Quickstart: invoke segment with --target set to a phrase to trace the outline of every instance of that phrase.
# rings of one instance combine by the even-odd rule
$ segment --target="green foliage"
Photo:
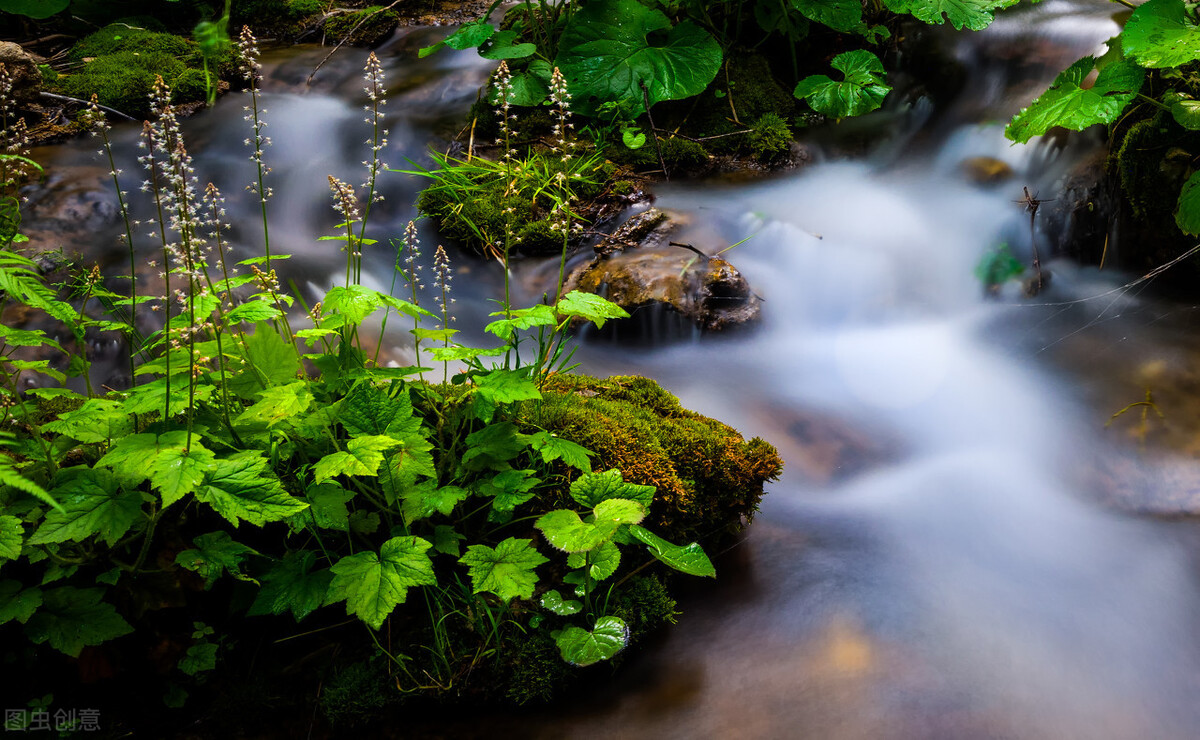
[[[574,665],[584,667],[613,657],[625,647],[628,641],[629,630],[623,620],[614,616],[605,616],[597,620],[591,631],[572,625],[564,629],[555,640],[564,660]]]
[[[1097,65],[1093,57],[1084,57],[1059,75],[1048,91],[1015,116],[1006,129],[1006,134],[1010,139],[1023,143],[1057,125],[1079,131],[1097,123],[1111,124],[1136,94],[1141,85],[1144,73],[1140,67],[1126,60],[1111,61],[1103,67],[1093,85],[1086,89],[1081,86],[1088,75]]]
[[[1137,7],[1122,30],[1121,38],[1125,53],[1143,67],[1152,68],[1178,67],[1194,61],[1200,56],[1200,27],[1197,23],[1195,6],[1187,4],[1181,0],[1148,0],[1143,4]]]
[[[898,13],[908,13],[927,24],[940,25],[946,20],[958,30],[965,28],[975,31],[983,30],[993,21],[993,11],[1014,5],[1017,0],[884,0],[884,4],[891,10]]]
[[[338,40],[347,39],[351,44],[369,47],[378,45],[388,38],[399,24],[399,14],[383,6],[376,5],[360,10],[331,16],[325,21],[324,30],[328,37]]]
[[[843,73],[844,79],[839,83],[824,75],[812,75],[798,83],[793,94],[797,97],[806,100],[813,109],[822,114],[836,119],[863,114],[879,108],[891,88],[885,82],[883,65],[875,55],[864,50],[841,53],[831,61],[833,68]]]
[[[982,256],[975,270],[975,275],[986,288],[993,288],[1021,275],[1024,270],[1024,265],[1014,257],[1007,243],[999,245]]]
[[[22,15],[35,19],[45,19],[62,11],[70,4],[70,0],[0,0],[0,12]]]
[[[595,113],[602,103],[613,102],[637,114],[661,101],[685,98],[702,92],[718,73],[722,59],[721,48],[709,33],[687,20],[675,25],[662,13],[633,0],[609,0],[605,2],[590,3],[575,13],[559,40],[559,53],[555,63],[563,72],[576,99],[576,109],[587,114]],[[651,41],[652,34],[666,34],[662,41]]]

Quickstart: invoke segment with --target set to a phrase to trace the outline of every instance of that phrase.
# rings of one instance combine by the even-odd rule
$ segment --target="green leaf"
[[[400,444],[397,440],[385,435],[368,435],[350,439],[347,443],[347,450],[328,454],[318,461],[314,467],[314,482],[319,483],[325,480],[339,475],[358,476],[376,476],[379,468],[384,459],[384,453]]]
[[[488,467],[508,467],[503,464],[514,458],[528,446],[530,436],[520,433],[512,422],[500,422],[491,424],[469,435],[466,440],[468,448],[461,461],[468,470],[481,470]]]
[[[206,473],[204,483],[194,492],[197,499],[212,506],[219,514],[236,527],[239,521],[244,521],[260,527],[267,522],[283,520],[307,508],[308,504],[286,493],[278,479],[268,470],[269,460],[263,458],[261,452],[246,451],[215,461],[212,469]]]
[[[438,487],[435,480],[429,480],[419,485],[411,487],[401,493],[402,503],[401,511],[406,523],[410,523],[430,517],[437,513],[449,516],[456,505],[469,496],[469,490],[456,486]]]
[[[530,308],[510,311],[510,318],[501,319],[491,322],[485,327],[485,331],[492,333],[502,340],[508,341],[516,330],[526,330],[536,326],[554,326],[557,322],[557,318],[553,308],[544,304],[538,304]],[[492,316],[504,316],[504,311],[490,314]]]
[[[1190,130],[1200,130],[1200,101],[1183,99],[1185,100],[1176,100],[1171,106],[1171,111],[1174,118],[1177,123],[1184,128]]]
[[[71,0],[4,0],[0,5],[0,11],[22,15],[39,20],[48,18],[66,9]]]
[[[1043,134],[1052,127],[1059,126],[1074,130],[1082,130],[1092,125],[1113,123],[1126,106],[1139,92],[1145,71],[1129,60],[1114,61],[1103,67],[1093,85],[1085,90],[1081,86],[1096,64],[1094,57],[1084,57],[1060,74],[1045,93],[1015,116],[1006,128],[1005,135],[1015,142],[1024,143],[1034,136]]]
[[[581,505],[590,508],[594,508],[603,501],[610,499],[628,499],[639,503],[648,510],[651,505],[656,488],[652,486],[647,486],[624,482],[621,470],[611,469],[602,473],[586,473],[571,484],[570,493],[573,499]]]
[[[205,589],[210,588],[214,581],[226,572],[240,580],[257,582],[241,572],[241,564],[247,555],[260,555],[254,549],[233,540],[227,532],[219,531],[194,537],[193,541],[194,549],[183,550],[176,557],[176,563],[185,569],[195,572],[205,580]]]
[[[244,340],[245,358],[258,372],[248,371],[243,373],[230,385],[241,395],[247,397],[263,387],[274,385],[283,385],[293,381],[303,368],[294,346],[289,345],[269,323],[261,322],[256,324],[254,333],[246,336]],[[265,386],[258,373],[265,378]]]
[[[87,400],[80,408],[59,415],[56,420],[42,425],[40,431],[61,434],[84,443],[102,443],[127,434],[132,430],[132,421],[122,408],[119,402],[107,399],[93,398]]]
[[[591,466],[589,458],[593,453],[572,441],[558,437],[555,433],[545,431],[539,431],[531,436],[530,443],[531,447],[540,454],[543,460],[547,464],[557,459],[562,459],[564,463],[584,472],[591,472]]]
[[[983,30],[993,21],[993,11],[1015,4],[1016,0],[883,0],[886,7],[896,13],[908,13],[928,24],[940,25],[947,19],[958,31],[965,27],[975,31]]]
[[[619,548],[614,542],[607,542],[592,551],[572,553],[568,556],[567,565],[572,568],[587,568],[587,576],[597,582],[602,581],[613,575],[619,566],[621,557]]]
[[[254,323],[275,320],[283,315],[282,311],[271,301],[264,299],[255,299],[239,304],[225,314],[226,321],[230,324],[242,322]]]
[[[549,84],[552,74],[552,69],[548,61],[536,59],[530,62],[525,71],[513,74],[510,81],[509,101],[511,105],[518,106],[533,107],[542,104],[549,97]],[[489,92],[489,100],[494,106],[497,102],[494,86]]]
[[[40,500],[58,511],[63,512],[63,506],[41,486],[27,478],[14,467],[11,458],[0,454],[0,484],[26,493]]]
[[[345,557],[332,566],[333,578],[329,588],[325,603],[330,604],[346,600],[346,613],[355,615],[372,628],[378,630],[397,605],[404,602],[409,588],[422,585],[436,585],[436,578],[432,569],[432,563],[426,552],[433,545],[422,538],[409,536],[392,538],[383,544],[380,554],[365,552]]]
[[[495,549],[484,545],[471,545],[458,562],[468,566],[474,593],[492,592],[506,602],[515,598],[530,599],[538,579],[534,568],[549,561],[531,545],[531,540],[510,537],[497,545]]]
[[[60,471],[51,494],[61,502],[63,509],[49,511],[38,530],[28,540],[29,544],[51,544],[69,541],[83,541],[94,534],[110,545],[117,542],[132,526],[141,515],[142,498],[138,490],[126,491],[119,487],[113,474],[106,470],[80,466]]]
[[[36,347],[49,346],[62,352],[66,352],[58,342],[49,338],[41,329],[28,330],[0,325],[0,340],[7,345],[17,347]]]
[[[701,547],[696,543],[691,543],[685,546],[677,546],[661,538],[638,525],[631,525],[628,530],[634,537],[646,544],[652,555],[667,565],[686,574],[703,577],[716,577],[715,569]]]
[[[564,296],[557,302],[555,309],[559,315],[577,317],[592,322],[600,329],[608,319],[628,318],[630,314],[613,302],[594,294],[573,290]]]
[[[493,497],[492,506],[496,511],[509,512],[513,511],[515,507],[527,502],[535,496],[532,489],[542,482],[539,478],[532,477],[533,470],[507,470],[499,473],[489,480],[482,482],[479,486],[479,493],[486,497]]]
[[[438,552],[458,558],[460,554],[459,542],[465,539],[465,536],[459,533],[450,525],[436,525],[434,532],[434,549]]]
[[[627,645],[629,631],[624,621],[616,616],[605,616],[597,620],[592,632],[573,625],[567,627],[555,638],[562,657],[568,663],[582,667],[612,658]]]
[[[345,316],[347,321],[353,324],[359,324],[368,316],[382,306],[379,292],[358,284],[354,284],[347,287],[337,286],[328,291],[322,303],[325,312],[331,312],[335,311]]]
[[[346,504],[353,499],[355,494],[338,485],[331,483],[323,483],[311,486],[306,490],[305,497],[309,504],[309,508],[295,517],[293,527],[297,531],[307,523],[320,528],[349,532],[349,511]]]
[[[234,424],[264,424],[269,427],[286,419],[294,418],[306,412],[313,400],[313,394],[308,390],[308,381],[297,381],[280,386],[273,386],[258,392],[258,401],[238,415],[234,420]]]
[[[497,405],[525,400],[535,400],[541,398],[541,394],[534,382],[528,378],[529,373],[526,369],[516,370],[496,369],[485,375],[475,377],[478,395]]]
[[[352,436],[373,435],[381,435],[387,433],[394,424],[401,424],[413,417],[413,408],[407,387],[392,392],[368,383],[359,383],[347,394],[338,417],[343,426]],[[416,428],[421,428],[418,420]]]
[[[81,589],[67,586],[44,591],[42,604],[26,624],[25,631],[30,640],[36,644],[49,643],[51,647],[73,657],[78,657],[83,647],[101,644],[109,640],[131,633],[133,629],[117,612],[112,604],[102,601],[103,590],[99,588]]]
[[[1176,222],[1182,232],[1192,235],[1200,234],[1200,171],[1191,175],[1182,188],[1178,203],[1178,208],[1175,216]]]
[[[582,610],[582,606],[581,602],[574,600],[565,600],[557,590],[550,590],[543,594],[540,600],[541,606],[554,614],[562,616],[567,616],[578,613]]]
[[[862,33],[866,31],[866,27],[862,19],[862,4],[860,0],[790,0],[791,7],[810,20],[820,23],[842,33]]]
[[[886,83],[884,66],[875,55],[866,50],[857,50],[839,54],[830,62],[833,68],[843,73],[844,81],[836,82],[825,75],[812,75],[800,81],[794,91],[794,96],[806,100],[814,110],[824,115],[837,119],[864,114],[879,108],[891,89]]]
[[[205,473],[211,469],[216,455],[203,447],[198,436],[193,435],[190,452],[187,448],[187,432],[181,431],[159,435],[159,450],[155,456],[146,462],[152,486],[160,490],[164,509],[193,491],[202,483]]]
[[[594,516],[597,523],[609,521],[614,522],[618,525],[627,524],[638,524],[646,517],[646,509],[641,503],[632,500],[617,498],[611,498],[600,502],[594,509]]]
[[[1144,67],[1153,68],[1179,67],[1191,63],[1200,57],[1200,29],[1195,18],[1195,6],[1186,4],[1181,0],[1148,0],[1133,11],[1122,32],[1122,42],[1126,54]]]
[[[721,48],[708,32],[687,20],[673,27],[667,16],[634,0],[609,0],[605,2],[591,2],[575,12],[560,38],[556,63],[566,78],[575,100],[575,108],[586,115],[594,114],[599,106],[610,101],[626,104],[635,115],[645,111],[645,100],[651,106],[661,101],[682,99],[701,93],[716,76],[722,61]]]
[[[536,521],[534,526],[541,531],[551,545],[558,549],[568,552],[579,552],[591,550],[611,540],[620,524],[610,520],[591,522],[584,522],[575,511],[559,509],[551,511],[543,515]]]
[[[279,563],[262,575],[262,587],[247,614],[251,615],[274,614],[278,615],[290,610],[298,622],[324,603],[334,573],[327,569],[311,571],[317,554],[309,549],[290,552]]]
[[[446,328],[442,329],[434,329],[416,328],[408,331],[412,334],[418,339],[428,339],[436,341],[447,341],[457,334],[459,330]]]
[[[186,654],[178,663],[178,668],[185,674],[194,676],[198,673],[215,669],[218,644],[207,642],[202,642],[190,646]]]
[[[7,560],[13,560],[19,557],[24,539],[24,531],[22,522],[17,516],[0,515],[0,561]]]
[[[12,620],[25,624],[43,602],[42,591],[36,587],[32,588],[22,589],[22,584],[14,580],[0,581],[0,626]]]
[[[464,24],[454,33],[442,41],[428,47],[421,48],[418,53],[419,58],[423,58],[437,51],[445,46],[458,50],[462,50],[478,47],[488,40],[495,32],[495,28],[490,24],[481,20]]]
[[[505,347],[489,348],[477,348],[461,346],[453,346],[449,347],[433,347],[425,350],[435,362],[447,362],[473,359],[477,357],[492,357],[502,355],[505,351]]]
[[[495,34],[482,45],[479,52],[481,57],[493,60],[516,59],[522,59],[533,55],[537,49],[536,45],[532,43],[513,43],[519,37],[515,30],[506,30]]]

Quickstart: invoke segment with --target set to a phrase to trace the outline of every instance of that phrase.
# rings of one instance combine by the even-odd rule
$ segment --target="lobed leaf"
[[[24,540],[24,530],[22,522],[18,517],[9,515],[0,515],[0,562],[7,560],[14,560],[19,557]]]
[[[1136,8],[1123,28],[1121,36],[1125,53],[1143,67],[1154,68],[1179,67],[1193,62],[1200,57],[1200,27],[1196,22],[1194,5],[1190,6],[1182,0],[1148,0]]]
[[[573,290],[561,298],[556,304],[555,309],[560,315],[576,317],[592,322],[600,329],[608,319],[629,318],[628,312],[616,304],[600,296],[590,293]]]
[[[886,83],[882,62],[870,51],[856,50],[839,54],[830,62],[833,68],[843,73],[844,81],[836,82],[825,75],[812,75],[800,81],[795,88],[793,96],[806,100],[815,111],[836,119],[860,115],[878,109],[891,89]]]
[[[346,601],[346,614],[355,615],[373,629],[378,630],[395,607],[406,600],[408,589],[419,585],[436,585],[436,578],[426,551],[432,547],[431,543],[419,537],[407,536],[392,538],[383,544],[380,553],[364,552],[342,558],[330,568],[334,574],[324,603],[329,604]]]
[[[273,614],[278,615],[290,610],[297,621],[301,621],[325,601],[334,574],[328,569],[312,570],[317,554],[310,550],[297,550],[289,553],[262,576],[262,586],[254,602],[247,613],[251,615]]]
[[[195,537],[193,541],[194,548],[182,551],[176,557],[175,562],[183,568],[195,572],[205,580],[205,589],[210,588],[213,582],[227,571],[238,580],[255,581],[242,573],[241,564],[248,555],[260,555],[254,549],[233,540],[226,531],[217,531]]]
[[[79,589],[68,585],[42,592],[42,604],[26,623],[25,631],[30,640],[36,644],[49,643],[51,647],[73,657],[78,657],[84,646],[100,645],[109,640],[131,633],[133,629],[117,612],[112,604],[102,601],[103,590],[99,588]]]
[[[1074,130],[1082,130],[1092,125],[1112,123],[1126,106],[1139,92],[1145,72],[1131,61],[1122,59],[1108,63],[1100,72],[1093,85],[1085,90],[1081,85],[1096,65],[1094,57],[1083,57],[1058,76],[1047,91],[1014,117],[1005,129],[1005,135],[1015,142],[1024,143],[1034,136],[1043,134],[1052,127],[1060,126]]]
[[[42,591],[37,587],[23,589],[21,583],[15,580],[7,579],[0,582],[0,625],[14,620],[23,624],[32,616],[43,601]]]
[[[468,566],[474,593],[492,592],[506,602],[516,598],[530,599],[537,581],[535,567],[549,561],[531,545],[531,540],[508,537],[494,548],[483,545],[471,545],[458,562]]]
[[[80,466],[60,471],[51,494],[62,503],[62,510],[51,510],[27,542],[34,545],[53,544],[71,541],[81,542],[94,535],[111,545],[117,542],[133,525],[141,515],[142,496],[137,490],[127,491],[119,487],[113,474],[104,469]]]
[[[249,451],[235,454],[227,458],[216,460],[212,469],[205,474],[204,482],[194,493],[198,500],[208,504],[235,527],[243,520],[257,526],[273,521],[281,521],[307,508],[308,504],[287,494],[278,479],[268,469],[269,461],[263,457],[261,452]]]
[[[656,487],[641,485],[625,482],[620,469],[611,469],[602,473],[584,473],[570,485],[571,497],[582,506],[593,508],[608,499],[626,499],[638,502],[647,509],[651,505]]]
[[[544,462],[548,464],[555,460],[560,459],[566,464],[584,472],[591,472],[590,456],[594,453],[574,442],[560,437],[550,431],[539,431],[531,436],[530,445],[535,451],[539,452]]]

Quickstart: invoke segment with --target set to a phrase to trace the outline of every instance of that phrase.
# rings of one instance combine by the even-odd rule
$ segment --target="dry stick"
[[[402,2],[404,0],[395,0],[389,5],[379,9],[372,13],[366,15],[356,24],[351,29],[320,62],[313,70],[308,77],[306,81],[306,86],[310,86],[317,71],[344,45],[365,22],[377,14],[391,9]]]
[[[661,150],[657,135],[657,131],[650,112],[650,104],[648,98],[648,89],[644,81],[639,80],[639,84],[642,88],[644,103],[653,141],[654,141],[655,148],[665,180],[669,181],[669,176]]]

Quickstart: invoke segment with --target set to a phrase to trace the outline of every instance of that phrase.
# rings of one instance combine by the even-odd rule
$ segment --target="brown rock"
[[[37,99],[41,89],[41,73],[37,66],[38,58],[27,52],[18,44],[10,42],[0,42],[0,64],[4,65],[13,82],[11,94],[18,106],[24,106],[33,102]]]
[[[1001,160],[992,157],[980,156],[966,159],[960,165],[963,172],[967,179],[979,185],[994,185],[1009,179],[1013,173],[1011,166]]]

